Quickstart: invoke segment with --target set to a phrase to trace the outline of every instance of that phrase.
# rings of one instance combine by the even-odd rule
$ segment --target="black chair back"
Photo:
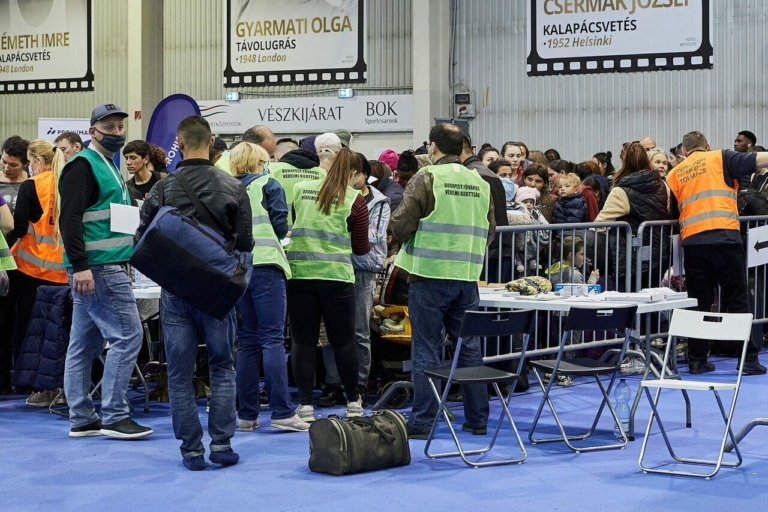
[[[564,330],[589,331],[614,330],[632,329],[637,309],[637,305],[631,304],[626,306],[594,307],[587,308],[581,307],[572,307],[569,311]]]
[[[529,334],[534,331],[535,319],[535,310],[518,310],[516,311],[494,312],[466,311],[464,315],[460,330],[460,334],[461,338],[476,337],[508,336],[515,334]]]

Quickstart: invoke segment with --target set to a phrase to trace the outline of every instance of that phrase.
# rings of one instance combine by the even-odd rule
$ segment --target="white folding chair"
[[[752,314],[726,314],[680,310],[675,310],[670,323],[668,343],[665,352],[663,367],[667,367],[670,357],[676,357],[677,337],[740,342],[743,346],[735,382],[719,382],[688,380],[681,380],[679,375],[669,376],[663,371],[659,380],[643,380],[639,386],[644,389],[652,410],[648,422],[638,462],[644,473],[657,473],[701,477],[708,479],[718,473],[721,467],[737,467],[741,465],[742,458],[731,427],[732,420],[738,396],[746,353],[751,334]],[[660,417],[658,407],[660,396],[663,389],[695,391],[709,391],[713,393],[725,425],[716,460],[688,458],[678,456],[673,449],[669,437]],[[648,467],[643,463],[652,425],[655,419],[670,455],[676,463],[714,467],[712,472],[683,471],[658,467]],[[723,462],[725,446],[729,436],[738,460],[734,462]],[[729,410],[726,414],[719,391],[732,391],[733,396]],[[656,388],[655,396],[651,397],[650,388]]]

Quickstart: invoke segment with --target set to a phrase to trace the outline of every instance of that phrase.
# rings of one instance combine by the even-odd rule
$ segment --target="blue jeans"
[[[287,356],[284,346],[284,332],[287,307],[286,300],[286,281],[283,271],[277,266],[268,265],[254,267],[252,276],[245,294],[238,304],[243,323],[237,328],[239,346],[236,364],[236,378],[239,403],[238,415],[241,419],[253,421],[258,418],[260,410],[260,386],[259,375],[261,358],[263,354],[265,384],[274,420],[289,418],[294,414],[288,389]]]
[[[103,424],[110,425],[129,417],[130,409],[126,394],[143,338],[141,324],[130,281],[124,266],[111,264],[90,267],[96,288],[90,297],[86,297],[73,290],[72,294],[74,301],[72,325],[65,366],[64,388],[69,406],[70,423],[72,428],[88,425],[98,419],[90,394],[92,362],[105,350],[105,343],[109,343],[109,349],[106,355],[101,391],[101,411]],[[69,285],[73,286],[72,269],[68,269]]]
[[[358,382],[359,386],[366,386],[370,372],[371,360],[370,325],[370,318],[375,291],[376,279],[375,273],[355,269],[355,300],[356,304],[355,317],[355,341],[357,350],[359,367]],[[326,370],[326,384],[337,384],[341,383],[335,361],[333,349],[329,344],[323,348],[323,357]]]
[[[210,451],[225,451],[230,449],[230,442],[235,430],[235,379],[234,356],[235,318],[234,308],[224,320],[218,320],[201,312],[177,297],[163,290],[161,301],[161,314],[168,368],[168,386],[174,432],[177,439],[182,440],[181,451],[183,458],[202,455],[205,451],[202,441],[203,433],[199,418],[193,385],[193,377],[198,347],[198,340],[202,339],[207,346],[211,389],[211,401],[208,422],[208,431],[211,438]]]
[[[472,282],[430,279],[412,282],[409,287],[409,309],[412,331],[412,345],[414,365],[413,385],[414,389],[414,401],[409,423],[412,427],[422,430],[430,429],[438,411],[438,403],[423,370],[438,368],[441,362],[441,350],[443,342],[441,330],[444,326],[454,345],[458,339],[461,322],[465,311],[476,310],[479,303],[477,284]],[[474,385],[462,386],[465,418],[471,427],[486,426],[489,410],[487,388],[483,385]],[[482,353],[479,338],[468,338],[463,340],[458,367],[482,365]]]

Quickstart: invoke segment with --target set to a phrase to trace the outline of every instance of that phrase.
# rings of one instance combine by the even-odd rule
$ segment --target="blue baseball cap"
[[[114,115],[119,115],[126,119],[129,115],[123,111],[120,107],[113,103],[102,103],[97,106],[92,112],[90,120],[91,127],[97,122],[109,116]]]

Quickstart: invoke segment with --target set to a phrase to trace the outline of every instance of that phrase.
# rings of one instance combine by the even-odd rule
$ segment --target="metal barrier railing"
[[[629,289],[632,274],[627,264],[626,254],[630,254],[633,237],[630,225],[626,222],[590,223],[510,226],[498,227],[496,237],[486,253],[485,265],[481,279],[487,282],[505,283],[514,279],[536,275],[562,283],[569,282],[575,262],[571,260],[570,265],[553,267],[556,263],[565,261],[569,253],[574,255],[578,237],[583,243],[584,260],[575,268],[580,271],[584,283],[588,280],[591,268],[600,270],[599,283],[604,291]],[[528,357],[556,354],[564,328],[565,314],[538,312],[536,326],[528,348]],[[569,339],[570,344],[583,344],[585,349],[598,347],[613,339],[611,333],[596,333],[584,339]],[[483,353],[487,361],[499,353],[503,343],[510,343],[509,337],[483,339]],[[553,276],[547,273],[553,269]]]
[[[634,269],[633,290],[638,291],[643,288],[665,286],[678,290],[683,287],[684,269],[684,252],[680,244],[677,221],[648,221],[640,224],[633,242],[633,250],[628,266]],[[768,323],[768,308],[765,301],[768,281],[768,264],[747,268],[748,290],[755,324]],[[768,225],[768,216],[740,217],[741,232],[744,238],[748,229]],[[665,314],[654,315],[651,337],[662,337],[666,335],[666,323],[668,319]]]

